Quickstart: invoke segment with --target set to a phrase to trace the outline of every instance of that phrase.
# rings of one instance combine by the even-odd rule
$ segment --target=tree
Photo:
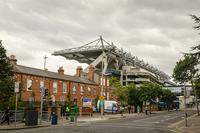
[[[150,114],[151,112],[151,106],[152,102],[156,100],[158,97],[159,99],[162,93],[162,89],[161,86],[160,86],[157,84],[149,82],[145,82],[145,83],[141,85],[140,90],[140,95],[139,97],[140,101],[145,103],[145,106],[147,102],[149,102],[150,110]]]
[[[120,103],[120,105],[125,106],[127,104],[128,100],[128,91],[127,87],[121,85],[119,80],[115,77],[111,77],[109,81],[110,86],[114,87],[116,89],[112,92],[117,96],[117,99]]]
[[[1,42],[1,39],[0,42],[0,100],[1,98],[0,104],[0,108],[2,109],[9,105],[9,99],[14,93],[14,81],[13,77],[12,66],[9,62],[9,59],[6,54],[6,50],[3,46]]]
[[[195,98],[197,110],[198,115],[199,115],[199,111],[197,99],[196,94],[196,90],[193,85],[194,85],[193,83],[193,79],[195,75],[198,71],[198,70],[199,69],[194,67],[199,63],[196,57],[195,56],[185,55],[183,59],[181,59],[177,62],[175,67],[173,71],[173,77],[175,81],[180,83],[191,82],[193,91],[195,92]]]
[[[142,103],[139,99],[140,95],[139,96],[140,92],[140,89],[136,87],[136,85],[132,83],[133,84],[131,84],[127,86],[128,92],[128,105],[132,105],[136,107],[139,106],[142,107]],[[136,110],[137,108],[134,109]]]
[[[194,55],[197,59],[200,59],[200,45],[199,45],[192,47],[192,51],[196,51],[192,53],[190,53],[190,55]],[[196,24],[193,28],[197,30],[200,30],[200,17],[198,17],[195,15],[190,15],[193,20],[194,20],[195,24]]]
[[[189,82],[187,81],[192,81],[192,79],[198,70],[198,69],[194,67],[198,64],[198,63],[197,59],[193,56],[185,55],[183,59],[181,59],[177,62],[175,67],[173,71],[173,75],[172,75],[175,81],[180,83]]]
[[[173,102],[176,98],[175,94],[171,92],[171,91],[167,89],[163,89],[162,91],[162,95],[160,99],[160,101],[165,102],[167,106],[168,112],[169,110],[169,106],[173,104]]]
[[[127,105],[128,99],[128,92],[127,87],[123,86],[119,87],[114,90],[114,94],[117,96],[117,100],[119,101],[121,106],[123,106]]]

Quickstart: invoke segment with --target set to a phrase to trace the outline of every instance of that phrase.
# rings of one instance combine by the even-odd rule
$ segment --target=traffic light
[[[45,89],[45,96],[48,96],[48,89]]]

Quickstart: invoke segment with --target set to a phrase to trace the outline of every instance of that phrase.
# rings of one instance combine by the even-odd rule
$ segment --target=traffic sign
[[[100,96],[99,98],[102,102],[104,100],[104,96]]]
[[[15,91],[14,89],[15,93],[17,93],[19,92],[19,82],[15,82]]]

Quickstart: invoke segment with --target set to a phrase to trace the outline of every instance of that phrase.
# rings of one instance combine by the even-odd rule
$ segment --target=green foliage
[[[145,83],[141,85],[140,90],[140,94],[139,98],[141,102],[146,102],[144,103],[149,102],[150,102],[150,103],[158,98],[162,95],[162,87],[157,84],[148,82],[145,82]]]
[[[200,57],[200,45],[195,45],[197,46],[192,47],[192,53],[189,53],[189,55],[195,56],[199,61]],[[200,17],[198,17],[195,15],[190,15],[193,20],[194,20],[195,24],[195,26],[193,28],[197,30],[200,30]]]
[[[138,88],[136,88],[135,84],[131,84],[127,86],[128,90],[128,105],[134,105],[136,108],[139,104],[140,108],[142,106],[142,102],[139,100],[140,94],[140,89]]]
[[[199,100],[200,96],[200,79],[198,79],[194,84],[194,86],[196,90],[197,97]]]
[[[171,103],[172,105],[173,100],[177,99],[176,98],[175,94],[171,92],[171,91],[167,89],[163,89],[162,91],[162,95],[160,99],[163,103],[164,102],[169,106]]]
[[[119,80],[115,77],[111,77],[109,80],[110,87],[111,86],[117,88],[118,88],[122,87]]]
[[[9,59],[6,54],[6,51],[1,42],[1,39],[0,41],[0,99],[1,99],[0,103],[0,107],[2,108],[6,108],[9,104],[9,99],[14,93],[14,83],[12,69],[12,65],[10,65],[9,60]]]
[[[124,106],[125,105],[127,105],[128,97],[127,99],[128,93],[127,87],[122,86],[120,87],[115,89],[114,92],[114,93],[117,97],[118,101],[120,101],[120,104]]]
[[[9,106],[11,110],[14,110],[15,109],[16,99],[16,98],[17,97],[13,96],[9,98]],[[24,109],[24,104],[20,99],[18,96],[17,108],[20,109]]]
[[[173,71],[173,75],[172,75],[175,81],[181,83],[187,82],[192,80],[192,79],[198,70],[199,69],[195,69],[195,67],[198,63],[198,61],[195,57],[187,55],[185,55],[183,59],[181,59],[177,62],[175,67]]]
[[[116,77],[111,77],[109,81],[110,86],[114,87],[115,89],[113,93],[117,96],[117,100],[119,101],[121,105],[126,105],[128,101],[128,91],[127,87],[122,86],[119,81]]]
[[[117,97],[121,104],[122,105],[134,105],[136,107],[137,105],[142,106],[143,103],[155,101],[156,99],[161,97],[163,93],[162,92],[163,90],[161,86],[157,84],[153,83],[146,82],[140,86],[141,87],[136,88],[135,84],[128,84],[130,85],[126,86],[127,87],[121,86],[120,81],[115,78],[111,78],[110,83],[110,85],[115,87],[115,89],[114,93]]]

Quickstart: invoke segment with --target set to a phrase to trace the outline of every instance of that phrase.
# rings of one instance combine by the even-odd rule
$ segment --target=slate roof
[[[92,81],[85,78],[78,77],[69,75],[62,75],[55,72],[45,71],[41,69],[33,68],[25,66],[18,65],[14,65],[13,68],[13,72],[18,73],[33,75],[38,76],[51,78],[56,79],[68,81],[72,81],[75,82],[88,84],[97,85],[96,83]]]

